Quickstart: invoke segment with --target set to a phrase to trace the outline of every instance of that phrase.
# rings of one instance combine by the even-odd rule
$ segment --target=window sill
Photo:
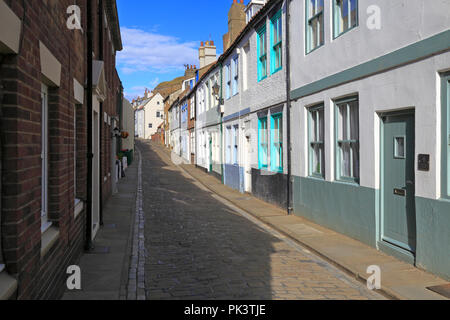
[[[2,271],[1,273],[0,271],[0,300],[7,300],[11,298],[17,289],[17,280],[10,276],[6,271]]]
[[[321,181],[325,181],[325,178],[323,176],[313,175],[309,175],[308,178],[314,180]]]
[[[58,239],[60,234],[58,229],[57,228],[52,226],[48,229],[42,234],[41,243],[41,258],[43,258],[48,252],[55,243],[57,239]]]
[[[323,47],[325,44],[321,44],[320,46],[314,47],[316,48],[309,50],[311,51],[306,51],[306,55],[308,55]]]
[[[359,26],[358,24],[338,34],[333,36],[333,41],[348,33],[353,30],[357,28]]]
[[[267,79],[267,76],[265,76],[263,77],[259,79],[258,78],[258,82],[262,82],[263,80]]]
[[[79,199],[75,199],[75,203],[74,216],[75,220],[82,211],[83,211],[84,207],[84,202]]]
[[[359,187],[360,186],[359,182],[350,180],[337,180],[333,182],[337,183],[351,186]]]
[[[281,67],[277,69],[273,71],[272,71],[271,75],[273,75],[277,73],[282,70],[282,67]]]

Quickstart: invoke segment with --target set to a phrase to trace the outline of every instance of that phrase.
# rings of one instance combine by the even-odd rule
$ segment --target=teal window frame
[[[258,30],[257,35],[257,60],[258,58],[257,65],[257,76],[258,82],[259,82],[267,78],[267,73],[268,75],[267,68],[267,37],[266,26],[264,26]],[[261,39],[263,39],[263,48],[261,48]]]
[[[442,149],[441,153],[442,157],[442,198],[450,200],[450,72],[448,72],[443,74],[441,79],[442,113]]]
[[[325,18],[324,16],[325,4],[324,0],[305,0],[305,34],[306,42],[305,46],[306,50],[306,55],[316,50],[321,47],[325,44],[325,32],[324,34],[325,26]],[[317,39],[317,44],[313,47],[313,24],[317,22],[321,30],[318,31],[316,35]],[[322,10],[318,11],[317,8],[319,8],[318,4],[322,4]],[[314,8],[311,8],[311,3],[314,2]]]
[[[267,116],[258,119],[258,167],[260,170],[263,169],[268,169],[268,154],[269,150],[268,127],[268,120]]]
[[[274,172],[282,173],[284,168],[283,163],[283,120],[283,113],[275,113],[277,114],[272,114],[270,118],[271,122],[270,127],[271,125],[271,139],[270,143],[271,147],[271,154],[270,159],[271,167],[271,171]],[[275,123],[278,122],[278,130],[275,129]]]
[[[326,164],[325,151],[325,108],[323,103],[319,105],[313,106],[308,108],[308,139],[309,171],[309,176],[312,177],[324,180],[325,178],[325,168]],[[313,170],[316,147],[321,147],[322,151],[320,155],[320,161],[324,163],[320,163],[320,172]],[[323,116],[322,129],[320,126],[320,120],[319,116],[321,110],[323,112]],[[312,125],[314,124],[313,117],[316,117],[316,123],[319,125],[315,127]],[[320,131],[322,131],[323,140],[318,139],[320,136]]]
[[[271,19],[271,75],[281,70],[283,65],[283,54],[282,43],[283,38],[282,13],[281,8]],[[277,55],[279,60],[279,67],[276,66],[277,60]]]
[[[335,146],[336,180],[338,181],[359,184],[360,182],[360,139],[359,104],[359,97],[351,97],[335,101]],[[358,130],[357,139],[351,136],[351,120],[350,113],[351,103],[356,103],[357,114],[358,122],[357,120]],[[344,156],[343,146],[347,146],[350,154],[350,176],[342,175],[342,160]],[[342,130],[343,135],[345,131],[347,136],[340,140],[340,132],[342,124],[340,122],[340,107],[346,107],[346,117],[345,130]],[[357,150],[358,164],[358,171],[356,175],[354,165],[355,149]]]
[[[333,0],[333,39],[335,39],[342,35],[359,26],[359,0]],[[339,5],[341,3],[347,3],[347,7],[348,11],[347,13],[350,18],[351,16],[351,1],[355,1],[355,9],[356,15],[355,20],[353,23],[351,17],[348,21],[347,26],[344,26],[342,31],[340,30],[341,28],[342,13],[341,8]]]

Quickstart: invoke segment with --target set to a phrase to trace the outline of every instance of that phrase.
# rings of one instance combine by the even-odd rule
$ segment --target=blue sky
[[[214,40],[217,47],[217,53],[222,54],[222,37],[227,31],[227,15],[233,0],[199,0],[195,1],[175,0],[170,1],[158,0],[117,0],[124,50],[117,55],[117,69],[122,80],[126,98],[131,99],[143,95],[145,88],[152,89],[160,82],[167,81],[184,74],[184,64],[199,65],[198,58],[198,48],[201,41]]]

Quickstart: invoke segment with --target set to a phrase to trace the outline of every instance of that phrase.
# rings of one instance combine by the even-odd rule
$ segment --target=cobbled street
[[[353,279],[303,248],[261,224],[248,219],[227,205],[172,163],[169,157],[161,147],[149,142],[137,142],[142,156],[143,210],[145,215],[145,280],[146,298],[151,300],[170,299],[219,299],[224,300],[257,299],[293,300],[304,299],[384,299],[379,295],[370,291],[361,283]]]

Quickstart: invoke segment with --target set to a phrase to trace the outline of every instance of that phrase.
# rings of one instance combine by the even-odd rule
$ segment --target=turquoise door
[[[383,199],[382,234],[382,240],[396,246],[414,253],[416,248],[416,226],[415,203],[415,127],[414,114],[404,114],[402,115],[388,115],[383,118],[383,147],[382,195]]]

